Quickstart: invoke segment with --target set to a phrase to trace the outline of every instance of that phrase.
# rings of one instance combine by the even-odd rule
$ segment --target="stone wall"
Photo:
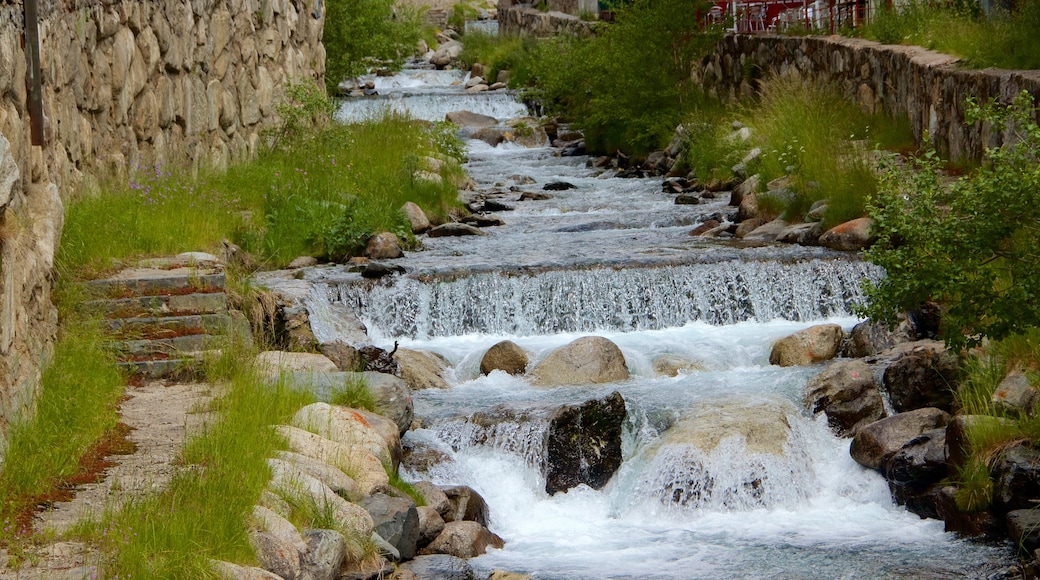
[[[794,37],[774,35],[727,35],[694,74],[709,92],[730,100],[753,94],[759,80],[775,74],[795,74],[803,78],[830,81],[838,85],[845,95],[866,110],[906,116],[919,142],[927,133],[941,153],[955,159],[979,159],[985,147],[999,144],[1001,135],[987,126],[967,126],[964,122],[964,101],[971,95],[983,102],[993,98],[1006,102],[1025,89],[1040,101],[1040,71],[968,70],[957,68],[955,58],[916,47],[883,45],[869,41],[836,37]]]
[[[275,123],[286,82],[311,79],[323,86],[325,54],[321,41],[324,18],[323,0],[39,0],[45,146],[31,146],[26,89],[26,57],[22,47],[24,17],[21,0],[0,0],[0,459],[9,421],[32,412],[41,366],[53,343],[58,319],[50,298],[55,250],[61,233],[63,202],[84,174],[113,170],[124,171],[166,161],[181,161],[218,167],[256,151],[262,129]]]
[[[501,35],[518,35],[523,34],[541,37],[546,37],[561,34],[575,34],[584,35],[591,34],[596,22],[583,20],[574,14],[570,14],[554,9],[544,12],[533,7],[529,4],[516,3],[512,0],[500,0],[498,4],[497,16],[499,21],[499,30]],[[578,0],[551,0],[555,2],[561,2],[560,8],[570,8],[576,11],[579,5]]]

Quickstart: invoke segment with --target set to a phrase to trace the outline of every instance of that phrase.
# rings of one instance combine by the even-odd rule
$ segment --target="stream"
[[[850,440],[832,436],[824,419],[810,417],[802,408],[802,388],[823,366],[782,368],[768,364],[771,342],[798,330],[828,321],[850,329],[857,321],[852,308],[863,299],[860,281],[883,273],[852,255],[811,247],[742,244],[689,237],[688,231],[714,213],[727,211],[725,198],[703,205],[676,205],[661,189],[661,179],[600,179],[584,157],[559,157],[551,147],[493,146],[470,140],[466,169],[482,189],[540,191],[547,182],[565,181],[577,187],[538,201],[506,201],[516,209],[497,213],[507,225],[486,229],[488,237],[422,238],[424,248],[396,261],[408,274],[372,283],[342,267],[315,267],[302,274],[311,287],[310,317],[319,341],[336,337],[336,323],[325,316],[328,304],[343,303],[355,308],[377,345],[435,351],[450,361],[452,389],[414,392],[415,412],[423,427],[406,434],[405,446],[436,451],[449,458],[436,464],[402,464],[404,479],[473,487],[490,506],[490,529],[506,541],[505,547],[469,561],[480,573],[502,568],[544,579],[638,578],[985,578],[1013,561],[1009,548],[965,540],[944,532],[942,521],[922,519],[893,504],[883,477],[856,464],[849,456]],[[581,403],[617,391],[624,397],[623,464],[600,491],[582,485],[550,497],[542,470],[545,421],[503,424],[491,436],[475,437],[471,415],[503,404],[516,407]],[[555,348],[590,333],[611,339],[622,349],[632,377],[607,385],[543,388],[500,371],[480,375],[482,353],[500,340],[512,340],[539,359]],[[380,96],[344,102],[337,116],[348,121],[389,108],[431,121],[462,108],[504,120],[527,112],[510,92],[463,94],[460,71],[407,70],[397,76],[373,78]],[[739,436],[727,438],[691,463],[688,449],[669,443],[662,434],[696,408],[699,420],[711,422],[734,408],[782,408],[789,428],[781,455],[758,452]],[[656,376],[651,361],[667,353],[692,363],[676,377]],[[690,491],[694,481],[710,481],[711,490]]]

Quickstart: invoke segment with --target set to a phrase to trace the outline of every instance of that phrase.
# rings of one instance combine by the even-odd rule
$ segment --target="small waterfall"
[[[412,118],[430,121],[443,121],[448,112],[464,110],[501,119],[505,119],[529,115],[526,105],[516,101],[514,95],[506,91],[499,91],[470,94],[461,92],[460,86],[458,93],[415,93],[405,90],[393,90],[376,96],[355,98],[344,100],[336,114],[337,120],[344,122],[356,122],[378,117],[386,111],[406,113]]]
[[[441,423],[434,428],[438,438],[456,451],[466,448],[482,446],[512,454],[522,458],[527,465],[540,470],[543,466],[545,459],[544,439],[549,426],[548,418],[530,418],[523,421],[506,421],[489,423],[458,419]]]
[[[404,276],[386,286],[340,285],[340,301],[360,307],[359,315],[386,336],[429,337],[480,333],[524,336],[569,332],[652,330],[680,326],[696,320],[719,326],[753,319],[762,322],[777,319],[802,321],[849,315],[854,305],[862,301],[861,280],[879,278],[881,271],[868,263],[831,260],[808,260],[787,264],[775,262],[742,261],[649,268],[549,271],[534,275],[478,274],[428,283]]]

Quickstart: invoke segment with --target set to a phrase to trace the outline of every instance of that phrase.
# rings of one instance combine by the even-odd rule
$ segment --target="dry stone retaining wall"
[[[1002,135],[988,126],[967,126],[964,122],[964,102],[970,95],[984,102],[993,98],[1007,103],[1022,90],[1027,90],[1040,101],[1040,71],[968,70],[957,67],[955,58],[917,47],[883,45],[866,40],[837,37],[794,37],[775,35],[727,35],[693,75],[711,92],[728,100],[753,94],[758,80],[774,74],[794,74],[807,79],[819,79],[836,83],[847,97],[869,111],[882,111],[891,115],[905,115],[909,120],[915,137],[919,142],[927,133],[941,153],[955,159],[980,159],[985,147],[998,145]]]
[[[553,36],[564,33],[569,34],[587,35],[592,33],[595,22],[583,20],[574,14],[579,6],[578,0],[554,0],[549,5],[550,10],[544,12],[526,4],[517,3],[513,0],[499,0],[497,10],[500,35],[518,35],[522,34],[541,37]]]
[[[22,44],[24,21],[22,0],[0,0],[0,463],[9,422],[32,411],[40,370],[55,337],[57,317],[50,298],[54,255],[62,227],[63,199],[85,173],[143,167],[167,161],[187,161],[195,165],[220,166],[256,152],[261,130],[275,123],[286,82],[313,79],[322,87],[325,54],[321,40],[325,8],[322,0],[49,0],[39,2],[45,146],[31,146],[26,85],[26,57]]]

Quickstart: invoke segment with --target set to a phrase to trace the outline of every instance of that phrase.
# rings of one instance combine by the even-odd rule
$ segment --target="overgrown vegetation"
[[[860,33],[866,37],[883,43],[916,45],[961,57],[967,65],[974,68],[997,67],[1013,69],[1035,69],[1040,67],[1040,1],[1028,0],[1014,3],[1014,10],[1010,12],[995,10],[988,17],[982,14],[978,3],[970,0],[934,3],[917,0],[881,9]]]
[[[77,477],[94,478],[97,466],[89,463],[98,459],[87,453],[107,435],[113,433],[118,420],[117,409],[125,382],[115,366],[115,357],[103,347],[104,336],[96,320],[85,314],[73,311],[64,317],[53,357],[43,372],[35,418],[31,421],[15,422],[10,430],[3,469],[0,473],[0,520],[3,524],[0,534],[0,545],[8,549],[11,567],[15,567],[32,556],[31,544],[37,540],[30,521],[37,503],[64,499],[59,489],[62,483],[77,481]]]
[[[427,126],[394,113],[350,126],[326,121],[327,101],[311,91],[290,87],[297,106],[287,108],[284,128],[270,135],[272,145],[254,161],[235,164],[224,173],[203,170],[194,178],[188,169],[162,166],[133,171],[128,181],[106,178],[96,190],[78,196],[69,205],[58,261],[61,268],[77,276],[111,268],[113,260],[123,261],[146,255],[178,253],[187,248],[216,251],[222,239],[231,239],[273,268],[304,254],[339,260],[362,251],[366,238],[379,231],[393,231],[407,244],[413,239],[400,208],[406,201],[415,202],[436,220],[458,204],[455,182],[463,175],[457,161],[463,149],[448,125]]]
[[[341,387],[334,389],[329,397],[330,404],[343,406],[375,412],[379,412],[377,401],[364,378],[353,378],[347,380]]]
[[[549,114],[560,115],[583,128],[589,150],[603,152],[622,150],[640,154],[665,147],[686,111],[692,109],[703,96],[690,78],[693,64],[713,48],[721,36],[721,31],[704,29],[699,25],[708,5],[677,0],[636,0],[617,12],[616,24],[601,28],[592,38],[562,37],[545,41],[534,46],[529,57],[519,61],[510,83],[529,83],[528,97],[538,99]]]
[[[968,102],[968,122],[984,122],[1006,134],[1003,146],[987,150],[981,168],[950,183],[943,173],[933,150],[915,159],[908,167],[891,166],[881,175],[878,192],[869,205],[878,241],[866,254],[868,259],[886,269],[888,277],[867,288],[870,304],[864,311],[874,320],[892,320],[896,313],[914,308],[932,299],[944,307],[940,336],[953,345],[977,344],[984,338],[997,339],[1029,331],[1040,324],[1040,250],[1037,243],[1040,229],[1040,129],[1033,117],[1036,108],[1031,97],[1023,91],[1009,107]]]
[[[340,83],[346,79],[366,73],[373,66],[384,68],[399,69],[407,56],[413,52],[423,32],[419,12],[404,4],[397,4],[392,0],[330,0],[324,4],[326,11],[323,41],[326,51],[326,85],[329,94],[336,94]]]

